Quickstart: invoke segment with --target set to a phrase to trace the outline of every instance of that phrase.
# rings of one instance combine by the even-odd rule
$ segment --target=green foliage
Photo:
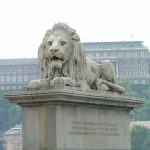
[[[135,91],[137,97],[141,97],[147,100],[150,99],[150,85],[148,84],[142,84],[138,85],[134,84],[131,84],[131,89]]]
[[[137,125],[135,126],[133,126],[131,130],[131,149],[134,150],[149,150],[150,148],[150,129],[147,128],[143,126]]]
[[[127,78],[121,78],[117,80],[117,84],[125,88],[127,94],[131,96],[137,95],[136,94],[131,87],[132,84],[131,83]]]
[[[145,100],[144,104],[139,108],[133,109],[131,112],[131,120],[142,120],[140,121],[150,120],[150,101],[149,100]]]
[[[143,84],[138,85],[130,83],[131,82],[127,79],[123,78],[121,79],[119,79],[118,82],[119,85],[124,87],[126,90],[128,95],[136,97],[145,99],[144,104],[138,108],[132,110],[131,113],[131,120],[150,120],[150,85],[146,84],[145,85]]]
[[[148,88],[144,89],[142,94],[145,95],[146,100],[147,99],[150,99],[150,87],[146,87]],[[148,86],[149,86],[149,85],[148,84]]]
[[[11,127],[15,125],[15,124],[19,124],[21,121],[21,114],[20,107],[16,105],[11,103],[7,100],[3,97],[5,96],[3,96],[5,91],[0,91],[0,131],[2,131],[6,130]]]

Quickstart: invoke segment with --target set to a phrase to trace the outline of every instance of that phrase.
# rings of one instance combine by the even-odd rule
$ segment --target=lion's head
[[[84,49],[82,47],[79,36],[78,35],[75,30],[71,28],[67,25],[62,23],[58,23],[53,26],[52,30],[48,30],[45,35],[42,43],[39,48],[38,53],[38,59],[39,65],[41,69],[42,74],[42,78],[48,78],[51,80],[55,77],[59,76],[70,77],[76,80],[82,80],[86,78],[86,58]]]

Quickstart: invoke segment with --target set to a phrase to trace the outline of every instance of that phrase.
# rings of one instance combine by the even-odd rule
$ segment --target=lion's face
[[[62,67],[62,63],[63,65],[67,60],[71,59],[69,58],[73,50],[73,46],[70,36],[64,31],[59,31],[61,30],[57,31],[56,31],[51,34],[48,39],[46,43],[46,55],[50,62],[53,67],[60,68]]]

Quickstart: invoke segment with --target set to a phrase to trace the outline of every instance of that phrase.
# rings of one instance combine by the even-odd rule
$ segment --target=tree
[[[139,97],[147,99],[147,100],[150,99],[150,84],[138,84],[140,85],[135,84],[131,84],[131,89],[135,92],[137,97]]]
[[[144,95],[146,99],[150,99],[150,87],[145,88],[147,89],[143,89],[143,95]]]
[[[128,80],[130,79],[125,78],[121,78],[117,80],[117,84],[125,88],[127,94],[131,96],[135,96],[136,94],[132,88],[131,87],[132,85],[130,81]]]
[[[21,122],[21,114],[20,107],[16,105],[11,103],[7,100],[3,97],[5,96],[3,96],[5,91],[0,90],[0,132],[2,132],[8,129],[16,124],[20,124]]]
[[[134,150],[149,150],[150,148],[150,129],[149,129],[145,127],[140,125],[135,125],[137,126],[133,126],[131,129],[131,149]]]
[[[130,115],[131,119],[132,120],[141,120],[145,121],[146,120],[150,120],[150,101],[149,100],[145,100],[143,105],[141,107],[133,109],[131,112],[131,117]]]
[[[118,81],[117,81],[119,85],[124,87],[126,91],[126,93],[130,96],[141,98],[143,98],[144,102],[145,103],[138,108],[136,108],[131,111],[131,116],[130,114],[131,120],[150,120],[150,85],[146,84],[145,85],[143,84],[144,85],[141,84],[137,85],[133,84],[126,78],[120,78],[122,79],[118,79]]]

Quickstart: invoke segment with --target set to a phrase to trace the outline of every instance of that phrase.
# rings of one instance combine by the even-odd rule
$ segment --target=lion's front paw
[[[42,79],[40,80],[34,80],[30,81],[26,88],[28,89],[26,90],[31,90],[44,89],[49,87],[50,83],[48,79]]]
[[[60,77],[57,77],[52,80],[54,84],[63,84],[61,85],[65,84],[65,82],[64,78]]]
[[[41,81],[39,80],[33,80],[31,81],[30,81],[26,88],[27,88],[27,90],[40,89],[41,85]]]
[[[110,90],[108,86],[105,84],[101,84],[100,86],[100,90],[103,91],[109,91]]]
[[[95,83],[98,90],[105,91],[109,91],[109,87],[105,84],[103,83],[103,79],[97,78],[99,79],[96,79]]]
[[[75,84],[74,80],[70,79],[72,78],[66,77],[57,77],[53,79],[52,82],[53,82],[55,86],[59,87],[60,85],[60,87],[65,86],[75,86]]]

